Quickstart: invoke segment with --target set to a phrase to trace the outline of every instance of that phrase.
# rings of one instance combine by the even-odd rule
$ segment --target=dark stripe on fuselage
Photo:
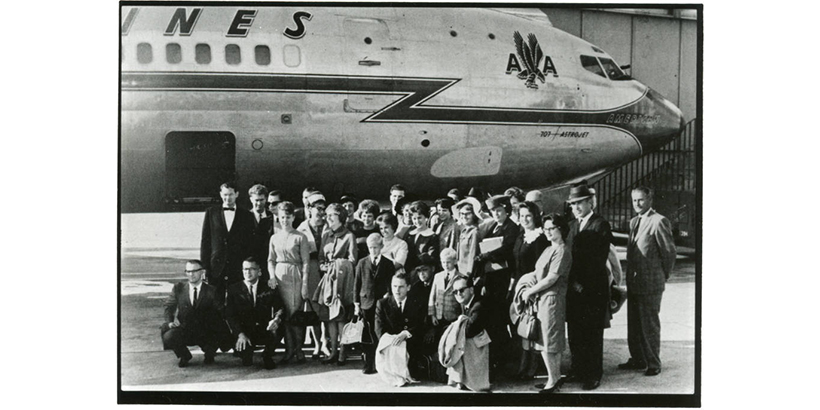
[[[460,81],[460,79],[434,78],[401,78],[313,75],[228,73],[154,72],[123,72],[121,76],[122,91],[189,91],[319,93],[403,95],[403,97],[362,120],[363,122],[420,123],[555,126],[587,126],[611,128],[624,132],[634,138],[638,145],[643,146],[636,135],[636,129],[628,124],[612,124],[606,122],[610,115],[637,108],[645,101],[647,90],[635,101],[618,107],[596,111],[533,109],[490,107],[437,106],[423,103]]]

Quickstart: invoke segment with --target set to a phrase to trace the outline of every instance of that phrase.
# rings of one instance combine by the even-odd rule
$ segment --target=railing
[[[635,216],[631,203],[631,190],[643,184],[655,190],[655,208],[661,213],[668,216],[675,226],[676,230],[682,237],[688,237],[695,226],[696,211],[699,206],[696,202],[697,178],[696,148],[697,136],[696,118],[687,124],[681,134],[658,150],[643,156],[614,170],[592,184],[596,191],[598,202],[596,211],[607,218],[614,231],[628,232],[630,219]]]

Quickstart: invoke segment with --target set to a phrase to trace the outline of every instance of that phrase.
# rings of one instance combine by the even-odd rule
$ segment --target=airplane
[[[537,9],[386,7],[350,7],[230,5],[152,5],[123,3],[121,7],[120,87],[120,201],[122,213],[200,210],[207,204],[218,203],[219,185],[233,179],[242,190],[260,182],[298,202],[303,188],[313,185],[331,199],[349,191],[361,198],[386,199],[390,185],[400,183],[417,198],[437,199],[454,187],[478,187],[498,194],[511,185],[533,190],[561,186],[598,175],[659,148],[684,128],[682,111],[656,91],[628,76],[609,54],[597,46],[553,27],[547,15]]]

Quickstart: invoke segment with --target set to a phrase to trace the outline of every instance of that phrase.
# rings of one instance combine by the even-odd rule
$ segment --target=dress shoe
[[[618,365],[618,369],[625,370],[641,370],[645,368],[646,368],[646,366],[630,359],[626,362]]]
[[[264,364],[264,368],[268,370],[271,370],[276,368],[276,364],[273,359],[272,357],[265,357],[263,358]]]
[[[191,356],[187,356],[185,357],[181,357],[179,360],[178,365],[180,368],[184,368],[187,367],[188,364],[192,357]]]
[[[204,360],[204,364],[209,365],[209,364],[213,364],[215,362],[215,358],[214,355],[205,355]]]
[[[458,386],[459,390],[463,390],[465,391],[469,390],[464,384],[460,383],[458,383]]]
[[[661,373],[661,369],[659,368],[648,368],[644,373],[645,376],[653,376],[657,375]]]
[[[588,381],[583,384],[582,387],[583,390],[592,390],[597,389],[600,385],[600,380],[591,380],[593,381]]]
[[[363,369],[363,374],[369,375],[371,374],[375,374],[378,372],[374,369]]]
[[[338,361],[336,356],[332,356],[325,359],[321,360],[321,363],[325,365],[332,364]]]

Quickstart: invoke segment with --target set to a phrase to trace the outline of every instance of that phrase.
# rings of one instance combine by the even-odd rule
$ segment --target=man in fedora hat
[[[627,272],[626,279],[628,296],[627,300],[628,340],[630,359],[625,363],[619,365],[619,369],[628,369],[645,370],[645,375],[652,376],[661,373],[660,348],[660,326],[659,313],[661,306],[662,294],[675,262],[676,250],[670,221],[652,208],[653,192],[649,187],[640,186],[631,191],[633,206],[638,215],[630,221],[630,232],[627,250]]]
[[[568,278],[569,284],[567,296],[567,324],[572,363],[571,377],[584,383],[582,388],[586,390],[596,389],[600,384],[602,374],[603,346],[603,337],[604,329],[610,326],[610,285],[609,274],[606,265],[612,238],[610,225],[602,216],[593,213],[594,203],[594,194],[584,182],[572,187],[567,201],[576,219],[570,223],[567,244],[572,250],[573,263]]]

